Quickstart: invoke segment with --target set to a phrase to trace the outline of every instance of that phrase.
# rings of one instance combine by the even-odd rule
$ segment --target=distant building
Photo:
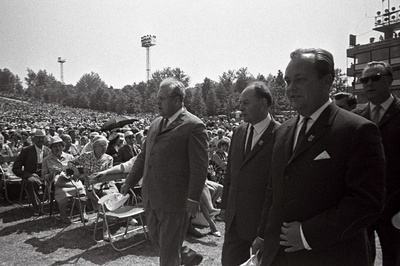
[[[382,12],[378,11],[375,17],[375,28],[372,29],[383,33],[382,34],[377,42],[374,37],[370,39],[370,43],[366,44],[356,44],[356,35],[350,35],[350,48],[347,49],[347,56],[352,65],[347,70],[347,75],[349,78],[354,77],[354,81],[348,91],[357,95],[358,103],[363,103],[367,101],[363,93],[363,87],[359,80],[362,74],[362,71],[368,62],[373,61],[384,61],[389,63],[393,68],[393,76],[394,80],[392,86],[392,93],[399,97],[400,97],[400,10],[396,10],[396,7],[386,9]]]

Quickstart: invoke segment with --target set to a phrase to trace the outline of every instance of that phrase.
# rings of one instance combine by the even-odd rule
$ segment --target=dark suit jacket
[[[273,131],[280,125],[273,119],[270,124],[246,158],[244,158],[244,148],[247,130],[249,123],[244,123],[237,127],[233,135],[228,157],[227,171],[224,180],[223,194],[221,204],[221,209],[226,209],[225,216],[225,231],[228,232],[234,218],[236,217],[237,232],[239,233],[240,238],[249,241],[253,241],[257,235],[257,229],[259,225],[263,206],[269,173],[273,142]]]
[[[126,180],[126,183],[133,187],[143,176],[142,191],[143,201],[145,206],[150,202],[152,209],[167,212],[185,212],[188,198],[193,200],[199,202],[202,192],[207,174],[208,162],[207,150],[208,144],[206,130],[205,126],[201,120],[189,112],[185,110],[169,125],[160,133],[162,117],[158,117],[150,126],[147,137],[142,150],[138,156],[129,175]]]
[[[298,118],[293,118],[280,126],[275,132],[270,181],[263,213],[259,236],[264,238],[265,247],[263,257],[263,265],[270,265],[280,248],[280,236],[283,222],[301,221],[305,238],[312,249],[286,253],[289,265],[368,265],[366,227],[376,219],[383,206],[384,200],[384,185],[385,163],[380,134],[378,128],[370,121],[330,104],[323,112],[306,134],[305,140],[299,148],[292,152],[294,134]],[[325,159],[315,160],[324,154]]]
[[[27,178],[29,177],[38,170],[37,167],[37,158],[36,147],[35,145],[31,145],[22,149],[21,151],[14,162],[12,170],[15,175],[20,177],[23,178]],[[49,148],[45,146],[43,146],[43,158],[44,158],[51,153],[49,152],[51,152]]]
[[[132,157],[137,156],[140,150],[135,144],[134,147],[133,147],[127,144],[124,144],[118,151],[117,156],[115,160],[115,162],[119,163],[121,162],[125,162],[132,158]]]
[[[386,187],[387,201],[383,212],[381,218],[386,220],[391,219],[394,214],[400,211],[400,99],[394,96],[394,100],[382,118],[379,123],[379,129],[381,133],[385,154],[386,162]],[[353,112],[362,116],[370,120],[369,103],[356,108]]]

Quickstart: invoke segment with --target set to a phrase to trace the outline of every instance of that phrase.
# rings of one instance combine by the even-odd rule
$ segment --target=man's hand
[[[191,218],[195,217],[196,214],[199,209],[199,204],[196,202],[189,200],[187,200],[187,211],[189,215]]]
[[[130,192],[131,187],[125,183],[125,184],[122,185],[121,190],[121,194],[125,195]]]
[[[105,171],[101,171],[101,172],[94,173],[91,175],[90,175],[89,179],[91,180],[91,184],[93,184],[97,183],[102,182],[101,178],[102,178],[106,175]]]
[[[256,237],[257,238],[253,241],[252,246],[252,254],[256,254],[258,251],[261,255],[264,249],[264,240],[260,239],[262,238]]]
[[[285,252],[292,252],[300,250],[305,249],[305,248],[302,241],[300,231],[300,227],[301,223],[296,221],[294,222],[288,223],[284,222],[282,227],[281,228],[282,233],[281,233],[280,237],[283,241],[280,241],[280,245],[285,246],[289,247],[285,249]]]

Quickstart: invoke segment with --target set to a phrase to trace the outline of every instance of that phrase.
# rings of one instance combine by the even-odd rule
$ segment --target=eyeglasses
[[[372,82],[378,81],[383,77],[381,76],[391,75],[389,74],[385,74],[377,73],[376,75],[365,77],[363,77],[359,79],[361,83],[365,84],[369,82],[369,80],[374,81]]]

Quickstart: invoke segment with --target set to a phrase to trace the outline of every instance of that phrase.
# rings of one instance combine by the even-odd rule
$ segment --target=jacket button
[[[290,179],[289,176],[285,176],[284,179],[287,181]]]

